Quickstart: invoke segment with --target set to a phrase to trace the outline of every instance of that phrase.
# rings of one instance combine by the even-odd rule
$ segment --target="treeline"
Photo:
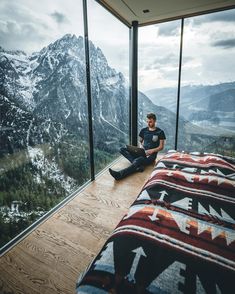
[[[67,175],[78,181],[78,187],[90,179],[90,160],[89,147],[88,142],[80,141],[76,141],[76,138],[70,138],[70,140],[64,141],[64,140],[54,147],[54,154],[56,154],[56,159],[61,169]],[[95,173],[97,173],[101,170],[105,168],[110,162],[119,156],[118,152],[113,152],[113,153],[98,149],[94,149],[94,153]]]
[[[57,179],[47,177],[47,173],[44,172],[31,162],[28,156],[24,156],[25,160],[20,162],[20,164],[15,165],[15,156],[12,160],[8,156],[9,164],[5,171],[0,173],[0,247],[22,231],[36,220],[40,216],[42,212],[46,212],[63,200],[71,192],[65,191],[64,183]],[[72,189],[76,189],[90,179],[90,169],[89,150],[88,143],[83,141],[79,141],[73,136],[69,136],[52,146],[46,144],[36,147],[41,149],[47,161],[56,163],[64,178],[69,177],[76,181]],[[117,157],[117,154],[112,154],[96,149],[94,154],[95,160],[95,172],[97,173],[106,166],[112,160]],[[13,218],[10,209],[13,201],[16,201],[22,215]]]
[[[23,211],[28,212],[35,210],[42,209],[47,210],[58,201],[58,198],[64,197],[65,191],[62,186],[59,185],[53,181],[45,177],[41,176],[39,183],[35,179],[37,175],[37,171],[33,165],[29,162],[24,164],[20,167],[8,171],[0,175],[0,206],[6,206],[10,207],[12,201],[21,201],[23,204],[21,208]]]
[[[8,222],[7,223],[4,217],[3,217],[1,213],[0,214],[0,248],[12,239],[30,225],[35,219],[34,220],[34,215],[32,215],[27,219],[22,219],[22,218],[17,222],[13,220],[11,220]]]

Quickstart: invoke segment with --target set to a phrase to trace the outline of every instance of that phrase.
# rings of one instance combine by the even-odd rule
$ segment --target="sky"
[[[51,1],[43,0],[38,1],[34,0],[0,0],[0,45],[5,49],[18,49],[23,50],[28,53],[41,50],[44,46],[48,46],[52,42],[53,42],[67,33],[79,35],[83,34],[82,2],[73,0],[55,0]]]
[[[183,51],[181,81],[181,85],[216,84],[223,82],[228,82],[235,81],[235,9],[185,19],[184,24]],[[166,23],[139,28],[139,88],[143,91],[147,91],[151,89],[176,86],[178,82],[180,39],[181,20],[177,20]]]
[[[29,54],[39,50],[60,38],[67,33],[75,34],[76,36],[83,35],[83,23],[82,0],[55,0],[51,1],[45,0],[0,0],[0,46],[7,50],[23,50]],[[212,84],[235,81],[235,9],[185,19],[183,50],[182,85],[195,84]],[[156,88],[176,86],[178,81],[180,21],[176,20],[171,22],[139,28],[139,62],[138,66],[139,72],[139,89],[144,92]],[[96,46],[100,47],[107,59],[110,66],[122,72],[128,80],[129,54],[129,29],[93,0],[88,0],[89,37]]]
[[[84,36],[83,25],[83,19],[82,0],[55,0],[51,1],[45,0],[0,0],[0,46],[7,50],[17,49],[22,50],[29,54],[36,51],[40,51],[44,47],[62,37],[67,33]],[[117,70],[123,72],[128,79],[129,53],[129,29],[97,3],[92,0],[88,0],[88,10],[89,22],[89,37],[95,45],[101,48],[108,61],[109,65]]]

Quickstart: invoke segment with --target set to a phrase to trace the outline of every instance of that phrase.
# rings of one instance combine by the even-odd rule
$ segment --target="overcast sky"
[[[181,81],[182,85],[195,84],[216,84],[222,82],[228,82],[235,81],[235,10],[231,10],[185,19],[184,28],[182,72]],[[179,62],[180,34],[181,21],[175,21],[166,23],[139,28],[139,87],[142,91],[146,91],[150,89],[174,86],[178,84],[178,66]]]
[[[83,35],[82,0],[55,0],[51,1],[45,0],[0,0],[0,45],[5,49],[19,49],[29,53],[40,50],[64,35],[68,33],[75,34],[76,36]],[[182,84],[212,84],[223,82],[235,81],[235,10],[230,10],[187,19],[185,21],[183,56]],[[139,89],[145,91],[156,88],[176,86],[178,78],[178,69],[180,21],[139,28]],[[94,1],[88,0],[89,36],[96,46],[100,47],[105,55],[111,67],[123,72],[127,78],[129,62],[128,58],[129,32],[128,28],[117,20]]]
[[[39,51],[44,47],[55,41],[68,33],[83,36],[83,23],[82,0],[55,0],[51,1],[45,0],[0,0],[0,45],[5,49],[18,49],[23,50],[29,54],[35,51]],[[129,54],[129,29],[93,0],[88,0],[89,24],[89,36],[95,45],[101,48],[111,67],[123,72],[128,78]]]
[[[50,43],[63,36],[64,34],[69,33],[79,35],[83,35],[83,28],[82,9],[81,1],[69,0],[55,0],[51,1],[43,0],[35,1],[37,0],[0,0],[0,44],[6,49],[20,49],[30,53],[34,51],[38,51]]]

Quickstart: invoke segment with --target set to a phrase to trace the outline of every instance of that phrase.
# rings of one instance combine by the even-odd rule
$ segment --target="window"
[[[0,70],[1,74],[0,87],[0,137],[0,218],[1,236],[0,247],[5,244],[39,218],[89,179],[89,166],[87,118],[87,103],[85,71],[83,29],[83,13],[82,2],[73,0],[62,1],[56,0],[49,4],[47,0],[35,1],[28,1],[24,0],[10,1],[2,0],[0,6],[1,23],[0,30],[0,44],[5,47],[0,47]]]
[[[235,10],[230,10],[189,18],[185,20],[183,48],[182,75],[182,82],[180,102],[180,115],[181,123],[179,127],[178,149],[183,150],[192,151],[211,152],[234,156],[235,144],[235,60]]]
[[[166,137],[166,143],[165,150],[173,149],[175,142],[176,109],[177,95],[179,59],[181,21],[174,21],[171,22],[148,26],[139,28],[139,48],[138,57],[139,55],[138,65],[139,69],[138,74],[139,93],[138,98],[138,123],[139,129],[145,126],[146,116],[147,112],[154,112],[157,116],[157,126],[164,130]]]
[[[94,146],[95,172],[98,172],[119,155],[119,148],[128,142],[129,124],[129,33],[129,29],[98,4],[94,1],[88,0],[88,25],[90,44],[89,48],[91,71],[91,83],[93,111]]]

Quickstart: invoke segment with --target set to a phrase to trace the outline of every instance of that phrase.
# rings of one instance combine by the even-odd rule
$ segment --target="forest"
[[[71,136],[66,136],[52,147],[48,143],[37,147],[43,151],[45,167],[36,164],[41,161],[41,157],[35,157],[33,161],[29,157],[27,149],[20,151],[19,154],[9,154],[0,158],[0,162],[3,167],[0,172],[0,245],[1,247],[60,202],[83,184],[90,179],[90,173],[89,150],[87,142],[78,141],[77,137]],[[109,162],[117,157],[117,154],[112,154],[96,149],[94,152],[96,173],[105,167]],[[58,166],[58,170],[50,170],[47,163]],[[65,181],[70,179],[74,180],[68,188]]]

